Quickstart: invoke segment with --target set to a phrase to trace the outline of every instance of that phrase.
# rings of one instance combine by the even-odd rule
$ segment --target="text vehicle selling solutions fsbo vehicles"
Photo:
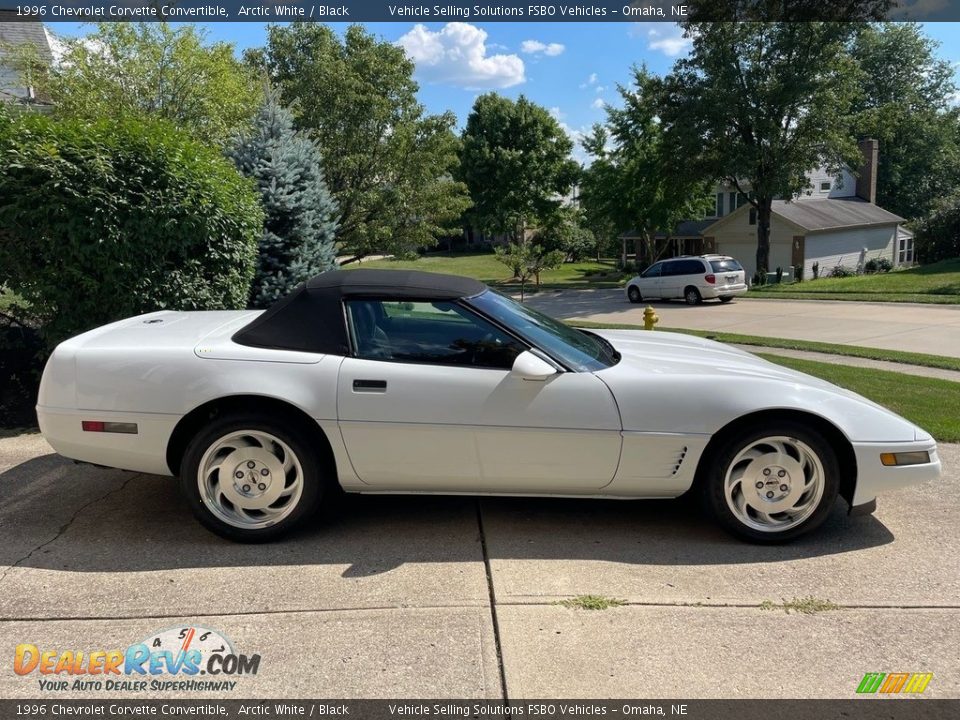
[[[672,498],[693,490],[723,528],[756,542],[787,541],[818,526],[839,495],[856,511],[871,511],[879,492],[939,477],[940,467],[935,441],[922,429],[859,395],[713,341],[666,332],[577,330],[467,279],[429,273],[363,269],[325,273],[303,284],[266,311],[157,312],[116,322],[67,340],[57,347],[44,370],[37,410],[41,430],[55,450],[71,459],[147,473],[178,476],[195,515],[208,529],[234,540],[266,540],[286,531],[313,513],[333,488],[358,493],[453,493],[618,498]]]

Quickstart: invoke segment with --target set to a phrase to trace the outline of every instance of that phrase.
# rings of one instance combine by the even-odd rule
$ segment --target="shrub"
[[[814,281],[819,278],[820,270],[820,266],[818,261],[815,261],[812,266],[812,272]]]
[[[259,242],[257,265],[251,295],[251,305],[265,308],[307,279],[336,266],[334,243],[337,224],[337,206],[329,192],[323,176],[320,151],[312,140],[294,129],[293,117],[289,110],[281,106],[275,94],[270,93],[254,120],[251,131],[237,139],[229,154],[242,173],[254,179],[261,194],[266,220]]]
[[[832,268],[830,276],[834,278],[843,278],[852,277],[857,275],[856,271],[849,268],[839,263]]]
[[[893,268],[893,264],[891,260],[885,257],[877,258],[877,267],[879,272],[890,272]]]
[[[864,274],[874,274],[878,272],[879,268],[877,259],[874,258],[867,261],[864,265]]]
[[[245,307],[263,215],[254,189],[217,150],[194,142],[162,120],[132,120],[91,122],[58,121],[34,113],[16,117],[0,116],[0,268],[10,290],[20,295],[43,326],[45,339],[51,345],[72,334],[124,317],[163,308],[192,310]]]
[[[799,283],[803,281],[804,275],[804,268],[803,263],[794,267],[794,272],[795,280]]]

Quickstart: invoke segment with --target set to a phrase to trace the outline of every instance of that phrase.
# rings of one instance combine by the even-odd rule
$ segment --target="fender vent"
[[[681,451],[674,466],[673,470],[671,474],[673,477],[677,474],[684,460],[688,450],[688,449],[685,445]]]

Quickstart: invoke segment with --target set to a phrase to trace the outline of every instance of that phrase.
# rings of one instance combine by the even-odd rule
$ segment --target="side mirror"
[[[517,356],[512,367],[512,374],[525,380],[544,381],[549,377],[557,373],[557,370],[550,364],[529,351],[524,351]]]

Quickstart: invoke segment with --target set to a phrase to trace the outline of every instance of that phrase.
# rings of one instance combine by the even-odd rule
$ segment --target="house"
[[[812,279],[814,263],[818,263],[820,277],[826,277],[837,264],[856,271],[871,259],[886,258],[895,266],[913,264],[913,235],[902,226],[904,219],[876,205],[878,142],[870,138],[860,143],[865,162],[856,177],[847,169],[834,178],[821,167],[807,173],[809,184],[805,192],[790,200],[774,200],[772,205],[768,270],[782,269],[785,277],[794,278],[801,266],[803,279]],[[656,236],[661,257],[685,254],[719,253],[735,257],[742,263],[749,278],[755,274],[757,241],[756,212],[743,195],[725,186],[717,186],[715,207],[707,219],[680,223],[669,236],[662,233]]]
[[[51,106],[37,92],[33,85],[24,79],[12,62],[12,55],[28,48],[41,66],[50,66],[54,61],[53,41],[42,22],[16,21],[16,11],[8,10],[0,10],[0,102],[30,106],[36,110],[43,110]]]

